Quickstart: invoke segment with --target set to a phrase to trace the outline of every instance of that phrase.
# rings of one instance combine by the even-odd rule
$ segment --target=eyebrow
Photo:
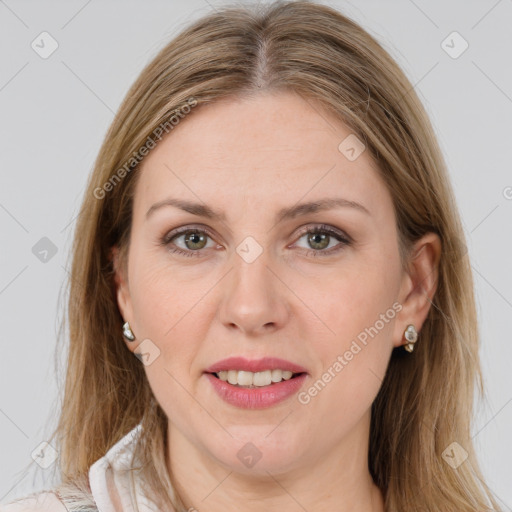
[[[368,209],[361,204],[353,201],[342,198],[324,198],[313,201],[283,208],[276,213],[276,222],[280,222],[284,220],[289,220],[301,216],[327,210],[345,207],[352,208],[366,214],[371,215]],[[152,205],[146,213],[146,220],[156,210],[166,206],[172,206],[192,214],[214,220],[223,221],[227,220],[224,212],[215,209],[205,204],[197,203],[175,198],[167,198]]]

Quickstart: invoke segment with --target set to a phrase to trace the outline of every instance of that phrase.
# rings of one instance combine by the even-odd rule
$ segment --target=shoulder
[[[5,504],[0,504],[0,512],[66,512],[67,510],[63,503],[58,498],[55,493],[48,491],[44,491],[21,498]]]

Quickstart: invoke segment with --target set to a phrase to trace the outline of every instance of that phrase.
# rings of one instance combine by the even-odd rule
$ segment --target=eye
[[[163,237],[160,242],[163,246],[167,247],[170,252],[190,257],[194,256],[201,257],[201,250],[207,248],[220,247],[213,242],[208,246],[208,238],[212,239],[213,235],[208,229],[200,228],[184,227],[171,232]],[[352,243],[351,237],[332,227],[325,225],[318,225],[302,231],[299,240],[306,237],[306,243],[312,248],[306,251],[308,256],[328,256],[336,253]],[[336,241],[340,242],[333,247],[331,243]]]
[[[307,254],[315,257],[320,256],[322,257],[331,255],[340,251],[345,247],[350,245],[353,241],[346,234],[332,227],[324,225],[319,225],[302,232],[302,233],[299,239],[305,238],[307,244],[313,249],[307,251]],[[330,244],[336,240],[340,243],[334,245],[334,247]]]
[[[207,248],[207,239],[212,237],[209,231],[203,228],[195,228],[185,227],[172,232],[167,235],[161,240],[161,244],[167,247],[170,252],[190,257],[193,256],[200,256],[200,250],[206,248]],[[175,242],[182,239],[181,246]]]

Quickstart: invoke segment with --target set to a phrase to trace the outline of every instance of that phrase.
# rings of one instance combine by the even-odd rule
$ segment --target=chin
[[[290,443],[290,437],[287,432],[283,432],[282,439],[275,437],[270,441],[267,436],[272,430],[267,427],[256,430],[253,436],[246,432],[244,436],[234,436],[228,446],[222,446],[219,451],[220,444],[211,447],[210,454],[222,465],[230,471],[246,475],[256,476],[268,479],[269,474],[274,475],[285,473],[300,466],[301,450],[305,445],[301,443]],[[264,431],[263,435],[260,430]]]

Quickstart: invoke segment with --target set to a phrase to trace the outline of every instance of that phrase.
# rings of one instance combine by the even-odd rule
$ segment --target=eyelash
[[[319,257],[326,257],[338,252],[344,248],[352,244],[352,239],[341,232],[329,226],[321,224],[312,227],[301,232],[297,240],[308,234],[327,234],[342,243],[327,250],[316,250],[312,249],[306,250],[308,256]],[[187,226],[165,235],[160,242],[161,245],[167,247],[170,252],[189,257],[200,257],[201,250],[189,250],[185,251],[176,247],[169,247],[173,239],[177,238],[181,235],[189,233],[205,234],[213,239],[213,235],[207,228],[196,228]]]

